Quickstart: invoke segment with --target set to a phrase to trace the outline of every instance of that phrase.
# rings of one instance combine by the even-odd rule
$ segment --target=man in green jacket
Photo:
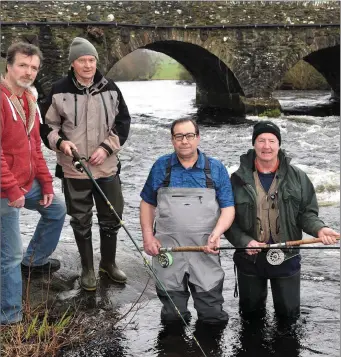
[[[241,156],[239,169],[230,177],[234,193],[236,214],[234,222],[231,227],[225,234],[228,239],[234,246],[251,248],[247,250],[234,252],[234,261],[237,268],[237,273],[239,289],[239,306],[241,314],[248,316],[264,312],[267,298],[267,281],[270,279],[275,311],[278,316],[291,317],[298,317],[300,310],[300,255],[298,250],[286,251],[283,263],[278,265],[270,264],[267,259],[268,251],[260,249],[264,244],[269,244],[302,239],[302,231],[308,234],[322,239],[323,244],[334,244],[339,234],[328,227],[318,216],[318,206],[314,187],[307,175],[301,170],[290,164],[290,158],[280,149],[281,141],[280,127],[269,121],[260,121],[254,127],[252,141],[254,148]]]

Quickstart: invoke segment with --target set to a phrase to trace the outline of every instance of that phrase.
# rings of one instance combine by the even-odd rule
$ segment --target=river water
[[[221,357],[270,356],[306,357],[311,356],[340,356],[340,256],[338,250],[302,250],[301,317],[294,325],[282,325],[274,318],[270,289],[268,300],[268,314],[264,320],[249,323],[242,320],[238,313],[238,299],[233,297],[235,283],[232,258],[233,251],[222,251],[221,260],[226,274],[223,294],[225,299],[224,308],[231,316],[225,331],[201,331],[195,326],[196,315],[191,298],[189,305],[193,317],[190,326],[191,331],[195,333],[207,356]],[[131,113],[132,121],[130,136],[120,155],[122,162],[122,180],[125,203],[124,220],[133,237],[143,246],[139,223],[139,195],[152,165],[158,157],[172,151],[169,126],[174,119],[186,117],[195,117],[195,85],[178,85],[175,81],[153,81],[149,82],[122,82],[118,83]],[[282,132],[282,146],[293,159],[292,163],[305,170],[315,186],[321,208],[320,215],[328,225],[339,231],[340,227],[340,133],[338,116],[318,117],[299,115],[283,116],[275,119]],[[75,356],[178,357],[198,357],[202,355],[188,331],[169,331],[164,329],[159,320],[161,305],[156,296],[151,293],[148,298],[144,297],[128,316],[117,326],[120,331],[109,338],[101,339]],[[200,125],[201,142],[200,147],[208,155],[220,159],[226,166],[230,174],[238,168],[240,155],[251,147],[252,125],[260,118],[248,115],[247,120],[223,124]],[[327,101],[328,92],[305,92],[283,91],[274,93],[285,108]],[[121,243],[138,254],[125,232],[120,230]],[[121,301],[119,312],[124,313],[132,306]],[[65,234],[61,241],[73,243],[72,234]],[[142,259],[138,259],[138,269],[144,269]],[[53,158],[47,153],[51,166]],[[148,284],[146,279],[141,284]],[[66,230],[70,232],[68,224]]]

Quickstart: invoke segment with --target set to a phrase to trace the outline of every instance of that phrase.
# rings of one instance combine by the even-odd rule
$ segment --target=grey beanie
[[[69,62],[70,64],[77,59],[82,56],[89,55],[94,56],[97,60],[98,62],[98,54],[96,48],[86,39],[79,37],[75,37],[77,38],[74,38],[70,46],[69,55]]]

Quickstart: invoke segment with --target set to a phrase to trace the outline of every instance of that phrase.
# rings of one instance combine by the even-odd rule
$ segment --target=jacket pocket
[[[236,200],[235,203],[235,207],[236,213],[235,218],[240,228],[244,231],[250,231],[252,227],[253,210],[253,206],[249,201],[245,200]]]
[[[103,92],[102,95],[102,101],[101,105],[103,106],[103,117],[105,117],[104,123],[105,123],[107,131],[111,131],[114,126],[115,119],[118,113],[119,113],[118,108],[119,103],[118,98],[118,93],[115,91],[110,90],[112,91]],[[114,129],[115,134],[119,135],[117,134]]]
[[[62,126],[63,132],[67,135],[68,132],[73,130],[80,124],[81,120],[81,116],[83,109],[83,105],[79,102],[82,101],[83,103],[83,97],[75,94],[67,93],[60,98],[61,102],[58,104],[61,108],[61,112],[64,119]]]
[[[4,154],[6,162],[8,166],[8,169],[11,170],[12,170],[12,169],[14,165],[14,155],[8,154]]]
[[[301,197],[301,192],[297,190],[285,190],[283,193],[283,200],[286,212],[289,217],[290,217],[295,223],[298,216],[300,207]]]

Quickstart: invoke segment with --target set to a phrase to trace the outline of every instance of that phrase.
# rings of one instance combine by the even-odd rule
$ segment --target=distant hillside
[[[163,80],[176,79],[190,80],[193,79],[183,66],[170,57],[161,53],[142,49],[129,54],[121,60],[109,71],[108,76],[117,81],[151,80]]]

